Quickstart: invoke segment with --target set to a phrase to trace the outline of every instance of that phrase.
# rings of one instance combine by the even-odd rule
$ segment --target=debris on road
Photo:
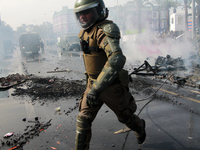
[[[177,74],[177,70],[178,72],[183,71],[187,70],[186,69],[183,59],[179,58],[179,57],[175,59],[173,58],[169,55],[165,56],[167,57],[158,56],[158,57],[155,62],[155,66],[152,66],[145,60],[143,64],[137,68],[133,68],[134,71],[133,71],[129,74],[130,76],[134,74],[136,75],[149,76],[155,76],[155,79],[167,79],[173,83],[175,83],[179,86],[177,87],[189,86],[195,88],[199,88],[200,90],[200,79],[199,75],[200,71],[200,65],[194,64],[193,65],[190,69],[192,69],[191,73],[187,75],[181,76]]]
[[[18,85],[24,82],[28,79],[29,79],[30,76],[23,75],[23,74],[21,75],[17,73],[18,74],[13,74],[9,75],[6,77],[4,77],[0,78],[0,90],[3,90],[8,89],[16,85]]]
[[[55,71],[47,71],[47,73],[51,73],[64,72],[72,72],[72,70],[66,69],[61,70],[55,69],[53,70]]]
[[[60,109],[62,108],[58,107],[54,109],[56,112],[60,111]]]
[[[155,66],[157,71],[166,71],[181,70],[185,70],[185,65],[183,59],[179,57],[177,58],[173,58],[169,55],[165,56],[167,57],[158,56],[155,62]]]
[[[6,134],[2,137],[6,138],[10,137],[15,133],[11,132]]]
[[[5,136],[4,134],[4,139],[0,139],[2,147],[4,146],[8,146],[12,145],[13,147],[9,149],[11,150],[21,148],[31,139],[35,136],[39,136],[40,133],[45,130],[50,126],[51,126],[51,119],[45,123],[41,123],[40,121],[32,121],[31,123],[35,122],[35,124],[33,125],[27,126],[25,130],[23,131],[26,131],[22,134],[18,134],[12,135],[14,134],[13,132],[9,133],[8,132]]]
[[[49,99],[47,100],[54,99],[58,99],[62,97],[68,97],[77,96],[84,92],[85,88],[85,82],[84,84],[83,80],[68,80],[63,78],[51,77],[44,77],[46,78],[35,76],[33,76],[22,85],[13,87],[15,88],[14,93],[13,91],[12,96],[24,96],[26,95],[32,98],[33,101],[40,99]],[[51,80],[54,82],[49,82],[49,80]]]

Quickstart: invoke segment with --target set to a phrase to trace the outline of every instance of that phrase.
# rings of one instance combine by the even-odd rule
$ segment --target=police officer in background
[[[119,121],[134,131],[137,138],[138,144],[142,144],[145,140],[146,136],[145,127],[145,121],[134,114],[137,108],[136,104],[134,99],[129,91],[128,86],[129,79],[128,72],[123,69],[126,59],[119,45],[120,37],[120,32],[118,26],[114,23],[106,19],[108,16],[108,10],[105,6],[103,0],[76,0],[74,10],[75,15],[77,20],[82,28],[78,36],[80,39],[81,49],[82,47],[84,61],[86,70],[87,82],[87,87],[81,98],[79,105],[79,113],[77,117],[76,130],[76,135],[75,150],[88,150],[91,137],[91,127],[92,123],[96,116],[99,110],[104,103],[115,113]]]

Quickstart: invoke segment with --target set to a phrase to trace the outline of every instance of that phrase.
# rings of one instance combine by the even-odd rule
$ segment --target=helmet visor
[[[75,13],[76,17],[76,18],[78,22],[84,30],[87,29],[93,25],[97,20],[99,16],[95,8],[92,8],[78,12]]]

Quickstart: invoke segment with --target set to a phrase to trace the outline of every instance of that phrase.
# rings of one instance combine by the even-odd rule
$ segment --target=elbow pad
[[[121,53],[115,53],[117,54],[113,54],[108,60],[109,63],[111,67],[115,69],[117,71],[119,71],[123,68],[126,61],[126,57]]]

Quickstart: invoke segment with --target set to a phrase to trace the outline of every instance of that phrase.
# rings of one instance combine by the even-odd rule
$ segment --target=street
[[[147,137],[145,143],[139,148],[135,137],[134,132],[117,134],[113,134],[126,126],[119,122],[112,111],[105,105],[103,105],[92,125],[92,139],[90,145],[90,150],[135,150],[139,149],[146,150],[200,150],[200,130],[199,126],[200,122],[200,93],[199,89],[188,87],[179,87],[175,84],[168,82],[162,86],[164,80],[152,80],[152,77],[139,77],[133,76],[134,81],[142,81],[138,84],[130,83],[130,90],[134,97],[138,106],[137,114],[148,101],[152,100],[142,111],[139,116],[146,120],[146,127]],[[66,97],[62,97],[56,96],[57,99],[31,97],[24,94],[13,96],[15,89],[14,87],[7,90],[0,91],[0,141],[0,150],[5,150],[14,147],[14,145],[5,143],[9,138],[2,138],[7,133],[12,132],[15,134],[10,138],[14,138],[14,135],[18,136],[23,135],[27,126],[33,126],[37,117],[40,123],[44,124],[49,121],[52,124],[38,134],[40,135],[29,137],[27,142],[16,149],[33,150],[48,150],[46,149],[70,150],[74,149],[75,141],[76,117],[78,113],[78,101],[82,95],[70,95]],[[45,47],[45,52],[34,55],[28,53],[23,56],[18,48],[11,53],[6,53],[2,52],[0,56],[0,78],[17,73],[27,75],[34,75],[38,77],[52,79],[57,78],[68,81],[83,81],[82,84],[85,85],[84,81],[85,77],[84,73],[85,69],[83,59],[80,52],[76,52],[66,53],[61,55],[57,47]],[[23,86],[25,82],[18,86],[25,89],[28,88]],[[146,98],[151,97],[143,101],[138,101]],[[60,106],[60,111],[55,110]],[[160,87],[162,88],[154,94]]]

